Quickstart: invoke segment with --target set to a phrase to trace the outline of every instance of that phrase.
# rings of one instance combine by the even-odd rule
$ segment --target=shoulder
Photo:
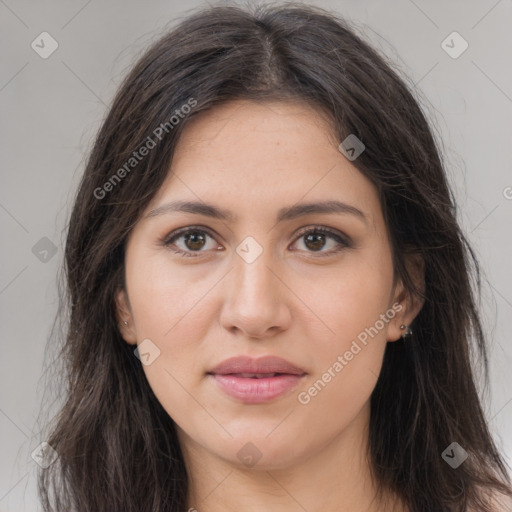
[[[492,512],[512,512],[512,496],[507,496],[503,494],[494,492],[489,497]],[[482,512],[476,508],[468,509],[468,512]]]
[[[496,512],[512,512],[512,497],[500,495],[492,498],[492,503],[494,504],[492,505],[496,507]]]

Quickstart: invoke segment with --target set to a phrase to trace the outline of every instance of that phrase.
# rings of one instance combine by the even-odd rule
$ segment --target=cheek
[[[324,283],[322,295],[315,295],[322,298],[310,306],[320,312],[319,316],[332,331],[328,340],[323,337],[313,337],[315,365],[317,372],[312,380],[314,386],[303,390],[307,393],[303,400],[311,404],[313,409],[325,407],[335,403],[341,407],[339,414],[346,418],[356,413],[369,397],[376,383],[387,342],[387,330],[389,323],[395,315],[395,309],[387,307],[392,284],[392,268],[390,260],[376,260],[355,255],[352,259],[346,261],[344,267],[328,282]]]
[[[198,338],[207,323],[201,321],[204,317],[204,305],[202,301],[212,284],[206,276],[195,271],[192,267],[181,269],[171,263],[165,254],[154,254],[142,251],[134,251],[131,258],[126,261],[127,272],[128,290],[135,320],[138,338],[147,337],[153,337],[165,345],[171,343],[178,345],[187,342],[187,332],[190,339]]]
[[[213,284],[207,279],[197,280],[191,271],[171,271],[172,267],[164,258],[139,254],[127,263],[127,281],[138,340],[149,339],[158,347],[159,355],[151,364],[142,366],[149,384],[160,404],[178,425],[187,425],[193,416],[195,424],[210,424],[211,419],[201,406],[194,407],[195,402],[193,396],[209,361],[200,360],[202,342],[208,338],[207,333],[212,321],[205,295]]]
[[[319,315],[331,329],[331,336],[338,350],[349,346],[351,341],[374,325],[388,309],[393,277],[391,259],[382,257],[385,252],[383,248],[381,253],[359,252],[350,254],[337,271],[332,273],[332,278],[321,282],[322,294],[316,293],[317,303],[314,307],[321,313]],[[377,326],[379,333],[374,336],[380,339],[386,336],[387,323],[380,321]]]
[[[150,364],[143,367],[150,386],[160,402],[168,412],[179,414],[190,406],[191,397],[186,390],[191,390],[201,379],[209,361],[201,360],[198,356],[203,350],[201,346],[208,337],[208,331],[213,321],[206,295],[212,284],[208,278],[197,279],[192,270],[186,271],[170,271],[171,266],[164,257],[155,258],[150,255],[139,253],[131,253],[132,258],[126,261],[128,291],[134,319],[138,342],[148,339],[155,344],[159,351],[158,357]]]

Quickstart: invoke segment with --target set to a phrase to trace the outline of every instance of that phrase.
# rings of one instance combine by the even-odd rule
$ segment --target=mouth
[[[256,359],[246,355],[228,358],[210,370],[207,375],[218,387],[223,393],[237,401],[248,404],[260,404],[274,400],[284,395],[297,387],[307,374],[303,369],[282,358],[271,355],[264,356]]]
[[[252,378],[256,379],[269,378],[284,375],[288,375],[290,374],[280,373],[234,373],[232,374],[223,374],[226,375],[231,375],[236,377],[245,378]]]
[[[209,373],[208,375],[223,393],[239,402],[247,404],[263,404],[277,399],[290,392],[297,387],[306,376],[306,374],[295,374],[277,373],[243,373],[223,374]]]

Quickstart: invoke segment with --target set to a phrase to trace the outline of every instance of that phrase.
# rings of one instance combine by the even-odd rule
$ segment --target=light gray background
[[[0,291],[2,339],[0,365],[0,512],[40,511],[35,488],[35,463],[29,454],[43,441],[34,423],[41,400],[41,377],[45,343],[57,309],[56,272],[62,261],[63,232],[84,159],[115,90],[134,58],[156,38],[164,27],[203,2],[111,0],[50,1],[0,0],[0,55],[1,154],[0,224],[2,236]],[[332,8],[354,22],[362,35],[389,56],[416,85],[418,92],[428,100],[424,107],[443,139],[447,168],[458,199],[460,221],[479,256],[489,283],[485,283],[482,304],[486,331],[491,341],[491,397],[484,402],[498,443],[512,463],[512,415],[511,344],[512,316],[511,227],[512,205],[511,138],[512,88],[511,45],[512,4],[510,0],[453,1],[399,0],[343,0],[310,2],[323,7]],[[58,42],[58,50],[44,60],[30,47],[33,40],[45,30]],[[455,60],[444,51],[440,43],[455,30],[470,44],[467,50]],[[32,247],[45,236],[58,247],[55,256],[45,263],[33,254]]]

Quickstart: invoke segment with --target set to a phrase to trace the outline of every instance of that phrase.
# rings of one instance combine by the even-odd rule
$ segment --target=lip
[[[294,389],[307,374],[304,370],[281,358],[274,356],[266,356],[256,359],[246,356],[240,356],[225,360],[208,372],[208,376],[213,379],[224,393],[244,403],[252,404],[263,403],[274,399]],[[274,373],[280,375],[260,377],[245,375],[248,374],[259,375]]]

